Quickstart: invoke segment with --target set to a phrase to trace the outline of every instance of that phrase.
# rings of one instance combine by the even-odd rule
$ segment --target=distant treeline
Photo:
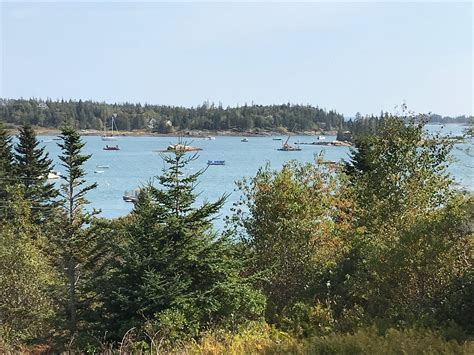
[[[67,123],[73,123],[77,129],[103,129],[104,122],[113,115],[116,115],[115,121],[119,130],[128,130],[150,129],[163,133],[167,133],[177,130],[205,129],[210,130],[227,130],[231,129],[246,130],[257,128],[261,129],[304,130],[335,130],[347,128],[342,115],[334,111],[306,105],[294,105],[289,103],[280,105],[247,105],[235,107],[225,107],[206,102],[199,106],[188,108],[174,106],[124,103],[118,104],[111,104],[88,101],[67,101],[63,100],[58,101],[31,99],[0,99],[0,120],[7,123],[17,125],[26,123],[41,127],[58,128]]]
[[[469,123],[474,117],[470,116],[462,115],[454,117],[447,116],[443,116],[436,114],[431,114],[429,115],[430,121],[428,122],[433,123],[441,123],[445,124],[454,123]]]
[[[287,104],[275,105],[248,105],[225,108],[220,104],[205,102],[199,106],[190,108],[174,106],[125,103],[113,104],[78,100],[58,101],[34,99],[0,99],[0,121],[16,126],[26,124],[48,128],[59,128],[68,123],[78,129],[90,129],[103,130],[105,122],[110,128],[110,118],[114,115],[117,128],[122,131],[140,130],[144,129],[161,133],[168,133],[184,130],[230,130],[243,131],[257,129],[280,131],[305,131],[309,130],[328,131],[350,131],[352,135],[342,136],[344,141],[359,135],[375,134],[380,121],[391,116],[387,113],[381,112],[379,116],[356,114],[354,118],[346,119],[334,110],[326,110],[316,106]],[[468,123],[472,117],[464,116],[450,117],[432,114],[425,117],[434,123]]]

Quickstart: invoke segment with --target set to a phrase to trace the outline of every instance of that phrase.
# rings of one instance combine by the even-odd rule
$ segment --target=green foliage
[[[443,306],[452,289],[451,285],[464,276],[472,266],[469,260],[470,247],[468,241],[470,232],[467,227],[468,219],[465,208],[466,200],[452,190],[452,180],[446,171],[452,144],[437,137],[427,140],[423,135],[423,122],[406,124],[402,118],[390,118],[381,126],[379,134],[358,142],[358,151],[353,153],[352,160],[346,167],[352,191],[356,219],[351,239],[352,249],[350,256],[353,270],[346,270],[344,283],[351,295],[345,295],[346,300],[352,298],[349,308],[356,304],[361,305],[370,316],[393,320],[396,324],[414,323],[429,324],[436,318],[452,319],[452,314],[446,313]]]
[[[38,227],[30,222],[29,214],[31,213],[27,202],[22,199],[23,192],[17,188],[9,191],[12,197],[10,220],[0,223],[0,342],[5,342],[11,346],[17,346],[37,340],[47,336],[51,329],[51,323],[54,313],[53,300],[49,291],[50,287],[56,282],[57,278],[51,266],[43,254],[46,244],[44,237]]]
[[[274,171],[267,167],[259,170],[253,180],[240,182],[239,186],[244,196],[237,209],[233,220],[242,230],[241,238],[248,255],[248,271],[261,281],[257,283],[269,299],[268,314],[271,318],[285,307],[299,301],[310,301],[315,297],[324,297],[326,293],[326,281],[324,277],[343,255],[344,247],[343,232],[350,217],[346,213],[347,202],[344,198],[344,189],[340,187],[335,168],[324,164],[319,157],[315,165],[290,162],[285,164],[281,171]]]
[[[331,309],[327,306],[318,301],[314,305],[298,302],[290,306],[286,306],[278,316],[278,324],[280,328],[298,337],[307,337],[316,335],[331,334],[335,329],[335,321]]]
[[[265,353],[297,353],[320,354],[396,354],[404,353],[413,354],[470,354],[474,349],[474,344],[471,342],[460,344],[455,341],[447,341],[441,336],[435,332],[429,330],[417,329],[398,330],[392,328],[387,330],[384,334],[380,334],[376,327],[361,329],[352,334],[332,334],[328,336],[309,339],[301,346],[295,346],[293,343],[288,346],[275,346]]]
[[[335,333],[328,335],[311,337],[304,339],[296,338],[267,325],[257,323],[240,330],[237,334],[233,333],[213,332],[204,336],[197,342],[187,343],[179,350],[183,353],[200,354],[349,354],[440,354],[471,354],[474,350],[474,342],[470,341],[459,343],[455,341],[447,341],[439,333],[425,329],[414,329],[399,330],[391,328],[384,332],[380,332],[376,327],[371,327],[360,329],[353,333]]]
[[[77,131],[69,127],[62,129],[60,138],[62,142],[57,145],[62,149],[61,164],[65,169],[65,174],[61,176],[62,180],[59,205],[56,217],[55,234],[53,240],[56,246],[56,266],[63,276],[64,289],[67,290],[62,296],[69,332],[69,336],[75,336],[77,329],[78,318],[77,313],[80,300],[81,286],[87,281],[85,264],[90,260],[92,254],[97,252],[91,228],[87,228],[93,214],[87,212],[83,209],[88,202],[85,197],[86,193],[95,188],[97,184],[86,185],[85,174],[83,164],[89,159],[91,155],[82,155],[81,151],[84,146]]]
[[[194,191],[197,178],[204,172],[202,171],[184,176],[186,166],[196,156],[188,156],[182,151],[172,155],[163,157],[168,166],[158,178],[161,188],[155,187],[151,182],[142,189],[139,200],[130,216],[123,220],[122,227],[116,232],[124,236],[107,276],[103,283],[102,296],[104,320],[117,337],[132,327],[138,327],[146,320],[155,319],[156,329],[163,329],[164,315],[180,313],[186,319],[180,322],[188,336],[195,336],[200,329],[210,324],[224,324],[231,315],[239,313],[246,318],[258,318],[264,308],[258,303],[263,301],[258,292],[249,290],[238,274],[239,264],[229,239],[225,236],[217,237],[212,231],[212,219],[222,206],[225,196],[214,202],[204,202],[200,207],[195,207],[196,195]]]
[[[15,177],[13,163],[14,163],[13,156],[11,138],[7,132],[4,128],[2,123],[0,121],[0,199],[2,206],[0,209],[0,217],[4,218],[7,214],[7,210],[10,199],[7,193],[7,188],[15,184]]]
[[[465,135],[469,138],[474,138],[474,117],[471,117],[469,121],[469,125],[465,130]]]
[[[52,164],[39,145],[30,126],[23,126],[11,171],[11,145],[7,133],[0,128],[0,192],[9,199],[7,213],[0,221],[0,351],[51,351],[157,353],[389,353],[473,353],[474,277],[472,264],[474,197],[457,193],[447,171],[453,142],[423,135],[423,122],[384,115],[379,120],[360,119],[355,148],[345,166],[327,164],[318,156],[314,164],[286,163],[279,172],[264,166],[254,178],[239,183],[243,196],[231,218],[228,230],[219,236],[211,226],[226,197],[198,204],[195,188],[204,170],[190,175],[185,167],[197,157],[181,151],[163,156],[166,166],[161,175],[141,189],[139,200],[129,215],[114,220],[100,219],[85,211],[86,195],[95,185],[86,185],[83,165],[91,156],[80,154],[84,145],[75,129],[64,128],[61,137],[61,163],[65,170],[59,201],[53,201],[45,177]],[[259,106],[225,109],[207,104],[189,111],[160,106],[160,123],[171,113],[176,121],[182,113],[190,114],[182,125],[213,127],[239,121],[243,128],[269,124],[274,116],[255,117],[255,111],[269,109]],[[290,115],[288,121],[275,124],[302,124],[306,108],[284,105],[271,107],[278,112],[298,112],[301,121]],[[66,107],[75,107],[81,121],[89,117],[90,102],[62,103]],[[148,118],[155,107],[141,107],[125,104],[116,109],[135,107],[137,122],[143,113]],[[264,313],[272,326],[261,321]],[[1,178],[20,176],[19,181]]]
[[[25,125],[20,128],[18,139],[18,143],[15,148],[15,171],[20,183],[24,186],[25,198],[30,201],[32,209],[32,217],[38,223],[44,220],[48,216],[55,205],[54,200],[58,193],[54,188],[54,184],[47,180],[48,176],[52,169],[52,161],[48,156],[44,147],[40,147],[34,131],[30,125]]]
[[[190,108],[170,106],[145,105],[128,103],[118,104],[110,104],[78,100],[80,101],[43,101],[34,99],[26,100],[22,99],[10,100],[0,99],[0,120],[9,123],[14,123],[18,125],[24,122],[43,127],[58,128],[65,124],[75,122],[80,129],[103,129],[103,122],[116,113],[115,121],[119,130],[152,129],[164,134],[177,130],[201,129],[214,130],[274,129],[284,127],[285,131],[294,129],[303,130],[315,129],[332,130],[341,129],[344,125],[343,116],[334,111],[327,111],[318,107],[286,104],[280,105],[245,105],[241,107],[225,107],[206,102],[199,106]]]

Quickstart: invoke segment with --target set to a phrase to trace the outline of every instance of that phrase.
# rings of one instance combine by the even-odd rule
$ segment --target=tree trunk
[[[69,257],[67,271],[68,282],[69,286],[68,295],[69,321],[69,327],[71,335],[75,334],[77,327],[77,311],[76,288],[76,274],[75,265],[73,257]]]

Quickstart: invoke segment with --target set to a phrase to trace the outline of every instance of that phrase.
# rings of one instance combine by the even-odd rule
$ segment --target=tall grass
[[[233,355],[240,354],[347,354],[381,354],[474,354],[474,341],[468,340],[461,343],[454,340],[447,341],[439,333],[425,329],[411,329],[399,330],[391,328],[381,335],[376,327],[360,329],[354,333],[333,333],[329,335],[307,338],[298,338],[277,329],[265,323],[254,323],[237,333],[221,330],[211,331],[205,334],[198,340],[183,342],[178,341],[165,347],[150,347],[141,341],[130,344],[124,348],[120,347],[110,348],[106,346],[98,347],[92,352],[110,355],[117,354],[196,354],[208,355],[227,354]],[[51,353],[48,346],[10,350],[3,344],[0,348],[0,354],[42,354]]]
[[[267,325],[255,326],[233,335],[228,333],[213,333],[204,337],[198,342],[188,344],[183,348],[171,352],[189,354],[319,354],[474,354],[474,341],[467,341],[461,344],[453,340],[447,341],[438,334],[429,330],[417,330],[413,329],[403,330],[390,329],[381,336],[375,327],[362,329],[352,334],[334,334],[306,339],[298,339],[277,330]]]

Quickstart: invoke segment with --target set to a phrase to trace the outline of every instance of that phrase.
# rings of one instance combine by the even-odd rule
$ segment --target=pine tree
[[[32,211],[32,218],[37,222],[41,222],[56,205],[54,200],[58,193],[53,184],[47,180],[48,176],[52,169],[52,161],[46,152],[44,147],[40,148],[34,131],[30,125],[25,125],[20,128],[19,141],[15,148],[15,171],[20,182],[25,187],[25,198],[31,203]]]
[[[100,314],[108,314],[109,329],[119,336],[132,327],[138,326],[143,323],[143,319],[153,319],[169,312],[177,312],[184,317],[188,336],[195,334],[199,328],[211,320],[215,321],[229,317],[233,313],[245,318],[255,317],[263,311],[262,295],[243,282],[238,275],[238,264],[227,238],[218,238],[212,231],[212,219],[224,203],[226,195],[213,202],[205,202],[199,207],[195,207],[196,197],[195,188],[197,180],[203,171],[183,176],[185,165],[197,158],[178,151],[171,156],[162,157],[169,166],[158,179],[161,188],[156,187],[151,183],[142,189],[139,200],[130,216],[125,219],[122,233],[124,239],[107,280],[99,283],[107,285],[102,294],[105,310]]]
[[[67,290],[66,303],[68,326],[71,336],[77,332],[77,312],[79,300],[78,292],[79,281],[83,276],[83,268],[91,253],[91,236],[86,226],[91,222],[91,218],[96,212],[88,213],[83,208],[88,202],[85,196],[88,192],[97,187],[96,183],[86,185],[85,172],[82,166],[92,155],[82,155],[81,151],[85,144],[81,140],[80,136],[77,131],[67,126],[61,133],[62,143],[58,144],[63,154],[59,157],[66,172],[61,177],[64,182],[61,186],[60,195],[60,213],[61,221],[59,225],[59,238],[57,239],[60,269],[63,271]]]
[[[371,154],[373,154],[373,137],[369,136],[364,136],[356,139],[355,144],[356,149],[352,149],[350,153],[350,160],[344,162],[344,172],[348,175],[349,179],[349,183],[354,183],[362,175],[372,170],[371,163],[372,159]]]

